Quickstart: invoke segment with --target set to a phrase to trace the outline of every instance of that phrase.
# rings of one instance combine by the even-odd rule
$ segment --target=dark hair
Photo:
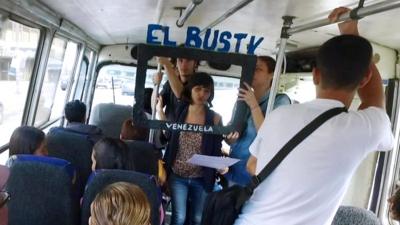
[[[128,148],[126,144],[122,141],[118,139],[112,138],[102,138],[94,145],[93,150],[93,155],[96,162],[96,169],[113,169],[130,170],[134,170],[134,165],[132,161],[133,160],[129,160],[128,153]]]
[[[65,110],[64,108],[65,114],[65,116],[68,122],[77,122],[82,123],[80,122],[84,121],[86,113],[86,105],[82,102],[78,100],[73,100],[75,101],[68,102],[65,106]]]
[[[390,211],[392,219],[399,220],[400,220],[400,189],[397,189],[394,194],[390,197],[389,201],[390,205]]]
[[[199,85],[208,88],[210,88],[210,96],[208,100],[206,101],[208,102],[210,107],[212,107],[212,101],[214,97],[214,83],[212,77],[206,73],[202,72],[195,72],[190,78],[188,82],[184,87],[183,91],[182,92],[182,99],[187,102],[192,103],[192,99],[191,92],[194,87]]]
[[[126,140],[130,140],[147,141],[149,132],[149,129],[147,128],[138,126],[134,124],[132,119],[128,119],[123,122],[121,130],[121,139]]]
[[[257,59],[261,60],[263,62],[267,65],[268,69],[268,73],[273,73],[275,69],[276,63],[275,59],[269,56],[257,56]]]
[[[372,55],[372,47],[368,40],[359,36],[349,35],[342,35],[333,38],[324,43],[320,48],[317,54],[317,67],[321,73],[321,84],[322,88],[328,88],[350,90],[354,90],[365,76],[369,68]]]
[[[184,58],[182,57],[179,57],[175,58],[171,58],[171,60],[170,60],[172,64],[173,64],[176,69],[177,65],[177,59],[180,58]],[[199,64],[199,61],[194,59],[186,58],[185,59],[196,61],[195,62],[194,71],[195,69]],[[180,44],[176,47],[181,48],[186,48],[185,44],[183,43]]]
[[[43,131],[34,127],[28,126],[22,126],[15,129],[12,134],[9,143],[9,156],[15,155],[18,154],[34,154],[35,152],[41,145],[45,140],[45,135]]]
[[[153,90],[153,88],[145,88],[144,91],[144,111],[150,114],[152,114],[151,101],[152,94]]]

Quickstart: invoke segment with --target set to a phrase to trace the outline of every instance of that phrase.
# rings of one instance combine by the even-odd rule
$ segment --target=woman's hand
[[[156,110],[159,116],[160,121],[161,120],[165,120],[164,121],[166,120],[166,116],[163,110],[164,107],[163,102],[162,96],[159,96],[157,99]]]
[[[222,175],[226,174],[229,170],[229,167],[224,167],[226,168],[218,169],[217,172]]]
[[[238,100],[243,101],[245,101],[248,106],[249,106],[250,110],[254,110],[255,108],[259,107],[258,103],[253,90],[250,85],[245,82],[244,83],[245,88],[239,88],[238,99]]]
[[[156,110],[158,113],[163,111],[163,101],[162,96],[159,96],[157,99]]]
[[[162,72],[158,72],[154,74],[152,78],[154,86],[155,85],[160,85],[161,83],[162,78],[163,74]]]
[[[230,133],[224,137],[225,142],[230,145],[236,142],[239,137],[239,132],[235,131]]]

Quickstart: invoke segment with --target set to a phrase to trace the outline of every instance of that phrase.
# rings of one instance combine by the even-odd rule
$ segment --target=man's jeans
[[[181,177],[175,174],[171,173],[169,179],[169,184],[172,197],[172,212],[171,225],[183,225],[188,214],[190,223],[192,225],[200,225],[202,216],[203,208],[205,201],[207,195],[204,189],[204,183],[202,178],[187,178]],[[186,213],[187,209],[187,204],[190,204],[190,212]]]

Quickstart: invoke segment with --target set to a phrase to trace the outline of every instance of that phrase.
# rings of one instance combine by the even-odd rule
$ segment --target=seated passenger
[[[125,182],[118,182],[109,185],[100,192],[97,195],[91,205],[91,216],[89,219],[89,225],[150,225],[150,216],[151,211],[150,204],[145,193],[136,185]]]
[[[93,143],[93,144],[103,137],[103,134],[101,129],[93,125],[91,125],[85,124],[86,116],[86,105],[82,102],[78,100],[73,100],[75,101],[68,102],[65,106],[65,117],[67,121],[67,124],[65,128],[69,131],[70,131],[86,135],[88,135]]]
[[[123,140],[130,140],[143,141],[147,141],[148,139],[149,129],[144,127],[140,127],[135,125],[132,119],[128,119],[124,121],[121,130],[120,139]]]
[[[43,131],[34,127],[26,126],[22,126],[15,129],[12,134],[9,143],[9,156],[20,154],[30,154],[42,156],[47,156],[48,152],[46,146],[45,135]]]
[[[92,155],[92,171],[99,169],[111,169],[130,170],[134,170],[134,163],[130,160],[128,160],[128,150],[126,144],[122,141],[117,139],[111,138],[102,138],[94,145]]]
[[[398,189],[397,189],[395,193],[388,199],[389,204],[389,208],[390,216],[393,220],[400,221],[400,188]]]

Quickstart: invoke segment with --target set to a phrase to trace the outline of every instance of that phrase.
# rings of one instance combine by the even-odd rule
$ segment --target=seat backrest
[[[10,194],[11,198],[7,204],[9,225],[66,225],[77,224],[79,220],[79,198],[77,198],[74,188],[73,182],[75,171],[71,163],[64,160],[50,157],[27,155],[16,155],[11,167],[6,189]]]
[[[158,159],[160,159],[161,158],[159,149],[158,151],[153,144],[143,141],[125,141],[128,147],[129,151],[129,160],[133,160],[135,167],[135,171],[143,173],[150,174],[156,176],[158,176]]]
[[[77,172],[76,184],[78,188],[79,195],[82,196],[86,182],[88,178],[92,171],[91,168],[91,157],[93,146],[93,144],[88,135],[79,134],[77,133],[71,132],[61,127],[52,128],[47,135],[47,147],[49,152],[49,156],[60,158],[69,161],[76,168]]]
[[[137,185],[145,192],[150,203],[151,209],[151,221],[152,225],[160,225],[160,219],[159,208],[161,204],[161,197],[160,190],[157,185],[153,176],[151,176],[133,171],[117,170],[98,170],[92,174],[88,182],[83,198],[81,210],[81,225],[88,225],[88,220],[90,216],[90,205],[98,193],[102,190],[108,185],[117,182],[127,182],[132,183]]]
[[[332,223],[332,225],[381,225],[381,224],[377,216],[372,212],[366,209],[350,206],[340,206],[336,214]]]
[[[101,103],[96,105],[91,113],[90,118],[89,124],[95,125],[100,128],[105,136],[109,137],[118,138],[120,137],[121,129],[123,122],[127,119],[132,117],[132,113],[133,109],[132,106],[126,105],[119,105],[111,103]]]

